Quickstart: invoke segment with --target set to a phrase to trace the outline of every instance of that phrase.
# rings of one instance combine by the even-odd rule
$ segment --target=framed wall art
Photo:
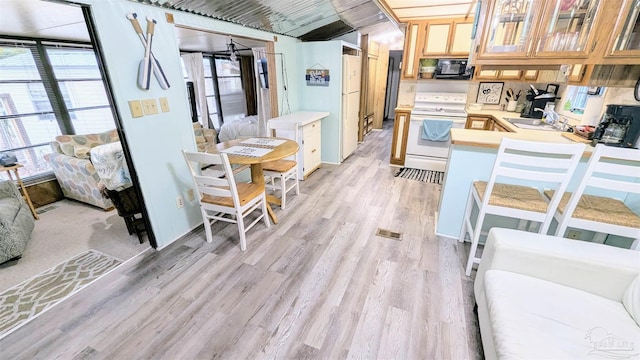
[[[499,104],[504,84],[503,82],[480,82],[477,97],[477,103],[486,104]]]
[[[546,88],[546,92],[548,93],[552,93],[556,95],[557,95],[559,86],[558,84],[548,84]]]

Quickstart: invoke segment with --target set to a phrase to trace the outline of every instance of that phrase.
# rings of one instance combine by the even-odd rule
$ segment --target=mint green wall
[[[328,117],[322,119],[321,160],[326,163],[340,163],[341,125],[340,121],[342,96],[342,41],[327,41],[325,42],[305,42],[298,44],[298,58],[297,71],[291,75],[298,87],[298,100],[302,110],[311,111],[326,111],[330,113]],[[330,77],[329,86],[307,86],[305,79],[306,69],[328,69]]]
[[[197,201],[185,202],[185,207],[179,210],[176,205],[176,196],[181,195],[186,198],[185,193],[191,186],[191,179],[181,153],[182,149],[195,150],[195,143],[186,96],[186,90],[179,60],[179,51],[174,35],[173,25],[166,22],[165,17],[167,10],[124,0],[82,0],[90,5],[105,58],[108,74],[112,85],[116,108],[123,123],[124,131],[128,141],[134,165],[139,178],[151,222],[159,247],[164,247],[202,223]],[[162,65],[171,85],[170,89],[162,90],[154,79],[151,80],[151,88],[147,91],[139,90],[136,85],[138,65],[143,56],[143,47],[125,15],[130,12],[136,12],[141,20],[150,15],[157,20],[153,42],[153,52]],[[256,38],[263,40],[274,40],[272,34],[191,14],[172,12],[176,23],[207,30]],[[131,118],[128,106],[129,100],[168,98],[171,112],[137,118]],[[295,45],[299,40],[279,35],[275,51],[285,53],[290,74],[296,61]],[[297,84],[290,81],[288,92],[295,94]],[[291,99],[292,112],[298,110],[297,100]],[[282,84],[282,68],[278,65],[278,81]],[[279,85],[279,94],[284,90]],[[145,27],[144,19],[141,24]]]

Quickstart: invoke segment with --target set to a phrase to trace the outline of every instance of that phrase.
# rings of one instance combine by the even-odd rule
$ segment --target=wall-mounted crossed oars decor
[[[168,89],[170,85],[160,64],[153,54],[152,49],[152,39],[156,22],[152,17],[147,17],[146,38],[137,19],[137,13],[130,13],[125,16],[131,23],[134,29],[138,35],[144,48],[144,56],[139,65],[137,83],[138,87],[143,90],[148,90],[150,86],[151,71],[153,73],[159,84],[162,89]]]

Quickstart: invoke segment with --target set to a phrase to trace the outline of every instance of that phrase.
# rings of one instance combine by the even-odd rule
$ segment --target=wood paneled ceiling
[[[399,20],[403,22],[412,19],[425,19],[434,18],[457,17],[474,16],[476,4],[476,0],[385,0],[385,2]]]

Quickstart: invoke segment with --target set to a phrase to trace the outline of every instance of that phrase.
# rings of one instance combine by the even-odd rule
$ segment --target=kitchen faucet
[[[551,123],[555,128],[560,116],[552,107],[545,107],[545,109],[538,108],[534,108],[534,111],[539,111],[543,113],[543,117],[547,119],[542,122],[544,122]],[[565,116],[562,125],[566,125],[567,119]]]

